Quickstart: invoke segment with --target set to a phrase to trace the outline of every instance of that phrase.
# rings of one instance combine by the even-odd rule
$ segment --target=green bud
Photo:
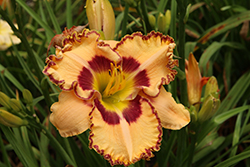
[[[166,20],[165,15],[164,15],[161,13],[159,13],[157,21],[158,29],[159,31],[164,33],[166,28]]]
[[[183,23],[186,23],[189,17],[190,9],[191,5],[190,3],[187,7],[186,12],[186,14],[183,21],[185,22]]]
[[[218,86],[217,79],[213,76],[211,77],[210,77],[206,85],[204,97],[208,96],[210,94],[218,91]]]
[[[24,99],[27,104],[31,104],[33,101],[33,97],[31,93],[28,89],[24,89],[22,92],[23,96]]]
[[[9,103],[10,98],[5,94],[2,92],[0,92],[0,104],[8,109],[11,109],[11,107]]]
[[[9,103],[12,109],[16,112],[18,112],[22,110],[22,107],[19,100],[13,98],[9,100]]]
[[[205,99],[201,108],[201,109],[198,114],[198,118],[200,122],[203,122],[207,120],[213,116],[216,112],[218,109],[220,105],[220,99],[216,98],[216,93],[212,93],[214,94],[209,94]]]
[[[155,28],[156,19],[154,15],[150,14],[149,13],[148,17],[150,25],[152,28]]]
[[[28,124],[28,121],[10,113],[7,111],[3,109],[0,109],[0,123],[6,126],[13,127],[18,127],[23,126]]]
[[[192,123],[193,122],[196,122],[198,118],[196,108],[195,106],[191,105],[189,110],[191,118]]]
[[[137,7],[138,3],[137,1],[133,0],[125,0],[125,1],[129,6],[133,7]]]
[[[171,11],[169,10],[167,10],[165,14],[166,22],[166,28],[165,32],[167,33],[169,29],[171,21]]]

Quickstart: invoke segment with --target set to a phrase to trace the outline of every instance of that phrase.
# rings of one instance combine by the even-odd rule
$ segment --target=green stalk
[[[174,40],[178,39],[176,37],[176,21],[177,5],[175,0],[171,0],[171,16],[170,31],[170,36],[174,38],[172,39],[176,39]],[[171,91],[172,95],[174,98],[175,100],[177,97],[177,81],[175,78],[175,80],[171,82]],[[174,53],[177,57],[178,56],[178,52],[177,54],[176,50],[175,48]]]
[[[122,36],[121,37],[125,36],[127,32],[127,26],[128,14],[129,10],[129,6],[126,2],[125,6],[124,15],[123,14],[122,28]]]
[[[67,27],[70,28],[73,26],[72,19],[72,13],[71,8],[72,4],[71,6],[71,0],[66,0],[66,11],[67,15],[66,13],[66,19]]]
[[[187,1],[185,0],[176,0],[180,15],[179,16],[179,25],[178,29],[179,39],[179,48],[178,46],[179,57],[181,57],[180,61],[179,62],[179,66],[182,71],[185,71],[185,27],[184,18],[186,13]],[[185,149],[186,151],[186,143],[187,135],[186,130],[187,129],[183,128],[178,132],[177,145],[178,143],[177,152],[177,157],[178,161],[176,161],[175,167],[181,167],[182,165]],[[180,83],[180,93],[181,91],[180,99],[181,103],[185,106],[189,105],[188,104],[187,87],[186,79],[184,79],[179,81]]]
[[[195,147],[197,139],[197,127],[194,123],[192,126],[192,123],[190,128],[192,132],[193,131],[194,134],[189,135],[191,136],[191,142],[189,148],[188,154],[187,167],[191,167],[192,165],[192,163],[195,151]]]
[[[179,25],[178,29],[179,39],[179,47],[178,49],[179,53],[179,57],[181,57],[180,61],[179,62],[179,66],[182,71],[185,71],[185,27],[184,18],[186,13],[187,1],[188,0],[176,0],[180,15],[179,16]],[[180,80],[180,90],[181,94],[180,98],[181,102],[184,106],[187,106],[188,104],[187,87],[187,83],[185,78],[184,80]]]
[[[184,159],[184,153],[186,150],[186,141],[187,139],[186,128],[182,128],[182,129],[178,131],[177,138],[177,153],[176,158],[177,160],[175,164],[175,167],[183,167],[182,164],[182,163]]]
[[[147,29],[144,18],[140,9],[139,6],[136,6],[137,13],[138,13],[141,19],[143,27],[144,32],[145,36],[147,33]]]
[[[141,7],[144,21],[146,25],[148,31],[151,31],[152,30],[151,26],[149,22],[147,8],[146,9],[146,4],[145,0],[141,0]]]

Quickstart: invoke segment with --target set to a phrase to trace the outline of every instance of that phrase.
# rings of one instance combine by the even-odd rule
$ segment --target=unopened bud
[[[191,5],[190,3],[187,7],[185,16],[184,17],[183,23],[184,22],[185,24],[188,20],[191,6]]]
[[[164,15],[161,13],[159,13],[157,21],[158,29],[160,32],[165,32],[166,24],[166,20],[165,15]]]
[[[88,18],[89,24],[90,29],[93,29],[99,31],[103,31],[104,35],[106,40],[113,39],[114,39],[115,27],[115,17],[113,9],[109,1],[110,0],[87,0],[86,5],[86,13]]]
[[[200,122],[203,122],[207,120],[213,116],[216,112],[218,109],[220,105],[220,99],[216,98],[216,97],[218,93],[211,93],[213,94],[209,94],[205,99],[201,108],[201,109],[198,114],[198,118]]]
[[[169,29],[171,21],[171,11],[169,10],[167,10],[165,14],[166,24],[166,28],[165,32],[167,33]]]
[[[218,91],[218,86],[217,79],[213,76],[211,77],[210,77],[206,85],[204,97],[208,96],[210,94]]]
[[[132,0],[125,0],[125,1],[129,6],[133,7],[137,7],[138,3],[136,1]]]
[[[13,127],[18,127],[23,126],[28,124],[28,121],[10,113],[7,111],[3,109],[0,109],[0,123],[6,126]]]
[[[9,100],[9,103],[12,109],[16,112],[18,112],[22,110],[22,107],[19,100],[13,98]]]
[[[28,89],[24,89],[22,92],[23,96],[24,99],[27,104],[31,104],[33,101],[33,97],[31,93]]]
[[[5,94],[2,92],[0,92],[0,104],[6,108],[9,109],[11,109],[11,107],[9,103],[10,98]]]
[[[156,19],[154,15],[150,14],[149,13],[148,17],[150,25],[154,30],[155,27]]]
[[[198,118],[196,117],[198,117],[197,114],[196,107],[192,105],[191,105],[189,110],[191,118],[191,119],[192,122],[196,122]]]

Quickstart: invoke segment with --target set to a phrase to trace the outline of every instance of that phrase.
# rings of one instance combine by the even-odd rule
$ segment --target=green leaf
[[[250,150],[246,151],[245,151],[233,157],[229,158],[215,166],[213,167],[225,167],[233,165],[245,159],[250,157]]]
[[[200,151],[195,154],[193,159],[193,163],[197,162],[199,160],[204,157],[208,155],[213,151],[215,150],[224,142],[225,138],[225,137],[220,136],[210,143],[210,145],[204,148]]]
[[[216,42],[216,41],[212,43],[204,52],[201,56],[200,61],[199,59],[199,64],[201,71],[201,73],[204,73],[206,70],[206,66],[208,62],[215,53],[220,50],[221,47],[226,46],[231,47],[229,48],[240,49],[245,49],[243,45],[239,43],[235,42]]]
[[[3,74],[15,87],[21,91],[24,89],[24,88],[20,82],[8,71],[5,67],[0,64],[0,70]]]
[[[35,77],[26,63],[20,55],[16,47],[15,46],[14,44],[13,46],[14,50],[17,57],[20,63],[26,74],[31,81],[37,89],[41,92],[42,92],[41,87],[40,89],[40,85],[38,81],[38,80],[35,79]]]
[[[0,124],[0,126],[2,130],[8,141],[9,141],[18,157],[22,163],[23,165],[28,167],[29,166],[35,167],[37,166],[27,152],[27,151],[23,145],[23,144],[20,139],[17,138],[10,129],[10,128],[4,126]]]
[[[220,23],[219,23],[212,27],[208,29],[202,34],[200,40],[199,38],[198,42],[203,44],[207,42],[208,40],[213,38],[231,29],[236,27],[243,22],[247,20],[250,20],[250,11],[246,11],[239,14],[236,14],[232,16],[226,20]]]
[[[248,107],[250,106],[247,105],[243,106],[233,109],[230,110],[216,116],[213,121],[218,125],[224,122],[228,119],[235,115],[248,109],[250,108]]]
[[[52,29],[44,22],[42,20],[37,13],[36,13],[28,6],[27,5],[25,1],[21,0],[16,0],[16,1],[19,5],[23,7],[23,9],[27,11],[31,17],[33,17],[39,25],[45,29],[46,33],[48,33],[52,38],[54,35],[54,33]]]
[[[247,72],[241,76],[231,89],[224,100],[222,102],[217,112],[216,113],[217,115],[224,112],[228,111],[230,108],[234,107],[246,92],[247,89],[250,85],[250,72]]]
[[[62,32],[59,24],[56,17],[55,18],[55,14],[54,14],[52,9],[48,1],[46,0],[44,0],[45,5],[47,10],[48,10],[49,15],[53,25],[56,31],[56,34],[61,34]]]

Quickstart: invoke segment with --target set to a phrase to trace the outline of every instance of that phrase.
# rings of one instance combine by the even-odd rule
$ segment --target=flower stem
[[[180,15],[179,16],[179,27],[178,31],[179,37],[179,57],[181,57],[179,65],[181,70],[184,71],[185,71],[185,27],[184,18],[186,13],[187,1],[188,0],[176,0]],[[187,83],[185,78],[184,80],[180,80],[180,89],[181,95],[180,99],[182,104],[185,106],[189,105],[188,104],[187,87]]]

